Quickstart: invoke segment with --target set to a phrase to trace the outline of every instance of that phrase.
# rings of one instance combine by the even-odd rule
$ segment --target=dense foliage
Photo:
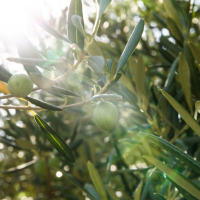
[[[198,113],[200,109],[199,101],[200,77],[200,9],[195,1],[158,0],[154,1],[145,0],[141,1],[101,0],[96,0],[96,16],[85,19],[85,13],[95,3],[79,0],[72,0],[69,7],[64,10],[60,19],[51,19],[48,23],[40,16],[35,16],[30,25],[33,33],[39,41],[39,48],[35,47],[24,33],[16,30],[17,39],[15,43],[19,57],[7,58],[11,62],[21,63],[24,67],[24,71],[36,86],[32,93],[22,99],[11,96],[7,88],[7,83],[12,74],[4,66],[0,66],[0,136],[0,199],[15,199],[29,200],[34,199],[46,199],[51,200],[58,199],[127,200],[180,199],[195,200],[200,198],[200,147],[199,142],[200,131]],[[94,122],[93,112],[98,103],[109,101],[117,107],[119,115],[119,119],[116,127],[110,131],[102,131]],[[46,38],[56,38],[49,47],[45,44]],[[101,118],[112,113],[105,113],[101,113]]]

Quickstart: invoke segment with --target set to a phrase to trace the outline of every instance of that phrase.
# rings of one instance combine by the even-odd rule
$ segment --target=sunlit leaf
[[[142,186],[143,188],[143,182],[139,182],[141,183],[137,186],[134,197],[134,200],[140,200],[141,196]]]
[[[200,188],[188,179],[180,174],[181,173],[177,172],[166,165],[164,164],[160,161],[152,157],[148,156],[143,156],[144,158],[150,162],[156,166],[154,167],[156,167],[163,172],[178,185],[187,191],[195,197],[198,198],[200,197]]]
[[[102,199],[107,200],[107,196],[105,190],[101,179],[96,169],[93,164],[89,161],[87,163],[88,170],[93,183],[98,193],[101,198]]]
[[[191,90],[190,77],[190,69],[188,64],[187,61],[182,53],[183,52],[180,52],[179,57],[179,78],[180,82],[185,98],[190,109],[191,113],[193,113],[192,98]]]
[[[147,138],[157,145],[163,149],[167,151],[177,158],[181,160],[182,162],[195,171],[200,174],[200,164],[187,154],[177,147],[169,142],[159,137],[152,134],[144,133],[145,132],[140,132],[139,134],[146,137]]]
[[[69,67],[67,62],[61,61],[47,60],[41,59],[25,58],[7,58],[8,61],[19,63],[26,65],[34,66],[38,66],[46,70],[52,70],[49,67],[53,66],[58,67]]]
[[[74,155],[73,154],[71,150],[66,143],[55,131],[55,130],[50,127],[39,115],[35,114],[34,118],[37,124],[40,128],[42,132],[43,132],[45,136],[49,141],[65,159],[69,162],[74,163],[75,161]]]
[[[169,102],[174,108],[181,116],[186,123],[200,136],[200,127],[196,121],[197,120],[194,120],[192,116],[186,111],[184,107],[181,106],[183,105],[181,105],[172,97],[166,92],[163,90],[161,90],[162,93]]]
[[[127,61],[132,54],[139,42],[143,32],[144,26],[144,21],[141,19],[140,19],[132,33],[122,53],[120,59],[118,63],[117,72],[120,71]]]
[[[176,7],[173,5],[172,0],[164,0],[163,2],[165,10],[166,10],[168,16],[176,22],[177,26],[181,29],[182,29],[182,23],[178,13]]]
[[[66,42],[70,44],[72,42],[67,38],[65,37],[56,30],[46,22],[43,20],[42,16],[36,16],[35,19],[35,21],[40,27],[53,36],[58,39]]]

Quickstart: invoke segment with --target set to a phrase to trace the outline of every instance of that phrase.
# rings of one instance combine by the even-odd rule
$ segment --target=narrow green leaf
[[[81,33],[74,25],[72,21],[73,18],[71,17],[74,15],[80,16],[82,20],[81,23],[82,23],[82,27],[84,27],[83,19],[82,6],[82,1],[80,0],[71,0],[69,8],[68,17],[68,36],[69,40],[78,45],[81,50],[85,49],[84,48],[84,38]]]
[[[167,178],[179,191],[187,200],[199,200],[196,198],[184,189],[181,187],[171,179],[168,177]]]
[[[59,67],[67,67],[67,68],[69,67],[67,62],[62,61],[46,60],[42,59],[26,58],[7,58],[8,61],[19,63],[26,65],[34,66],[38,66],[46,70],[51,70],[51,69],[47,68],[52,66]]]
[[[101,49],[95,40],[91,35],[87,34],[87,39],[86,37],[85,42],[86,46],[85,49],[89,55],[90,56],[100,56],[104,58],[104,72],[107,73],[109,72],[108,67],[108,63],[107,65],[106,59]]]
[[[68,78],[72,79],[70,80],[75,80],[77,82],[81,84],[85,84],[84,85],[93,87],[95,84],[95,86],[99,86],[98,84],[89,78],[85,76],[82,74],[75,72],[73,72],[69,74]]]
[[[36,164],[38,160],[32,160],[32,161],[25,163],[16,167],[13,167],[5,171],[0,172],[0,173],[4,174],[11,173],[15,173],[16,172],[24,169],[35,164],[35,162]]]
[[[151,181],[154,174],[156,168],[155,168],[148,170],[148,171],[146,175],[148,179],[149,180],[147,180],[145,185],[141,196],[141,200],[145,200],[146,198],[146,196],[149,190],[149,188],[151,185]]]
[[[82,191],[87,194],[88,197],[95,200],[99,200],[97,199],[93,196],[85,189],[83,187],[77,180],[70,175],[65,172],[62,170],[63,175],[67,178],[73,183]]]
[[[141,132],[139,134],[146,137],[147,138],[157,145],[163,149],[167,151],[180,160],[186,165],[195,171],[200,174],[200,164],[187,154],[185,153],[177,147],[169,142],[163,139],[152,134]]]
[[[133,81],[127,76],[123,74],[122,73],[120,80],[127,89],[131,92],[135,94],[136,94],[136,93],[135,89],[133,85]]]
[[[110,179],[110,171],[111,173],[110,169],[111,165],[112,165],[112,161],[114,152],[112,150],[111,152],[108,159],[107,168],[107,173],[106,184],[108,184]]]
[[[111,0],[96,0],[96,3],[97,11],[95,23],[93,31],[93,36],[95,35],[98,29],[99,19],[100,19],[102,15],[105,11],[109,4],[110,4]]]
[[[174,108],[181,116],[183,119],[194,131],[195,132],[200,136],[200,127],[196,121],[197,120],[194,120],[192,116],[186,111],[184,107],[181,106],[183,105],[181,105],[172,97],[166,92],[163,90],[161,90],[162,93],[169,102]]]
[[[77,97],[81,97],[82,96],[78,94],[68,90],[58,87],[54,85],[50,88],[55,92],[56,92],[60,93],[64,95]]]
[[[142,97],[145,96],[145,86],[146,82],[145,73],[145,68],[142,56],[140,55],[138,59],[138,62],[136,66],[135,73],[135,78],[136,90],[139,97],[140,99],[144,98]]]
[[[138,76],[136,74],[137,70],[137,64],[136,60],[132,57],[130,57],[129,60],[129,70],[133,81],[135,82],[136,77]]]
[[[7,83],[9,79],[12,75],[12,74],[3,67],[0,65],[0,81],[6,82]]]
[[[110,81],[113,79],[117,72],[117,65],[118,65],[116,61],[115,60],[111,67],[110,73],[109,80]]]
[[[160,44],[165,47],[165,48],[176,56],[178,56],[180,51],[181,51],[181,49],[178,45],[173,43],[169,41],[166,37],[162,36],[160,39]]]
[[[141,19],[140,19],[132,33],[125,47],[118,63],[117,72],[119,72],[125,64],[129,58],[132,54],[139,42],[143,32],[144,26],[144,21]]]
[[[167,200],[160,194],[154,194],[154,196],[155,200]]]
[[[88,191],[88,193],[89,193],[93,196],[96,198],[94,199],[101,200],[100,196],[99,195],[93,186],[89,184],[85,184],[84,188],[86,188],[84,189]]]
[[[39,87],[40,88],[45,90],[46,89],[50,88],[55,84],[54,81],[44,76],[44,75],[32,72],[31,73],[30,71],[29,76],[33,83]]]
[[[143,184],[142,180],[138,186],[137,186],[134,197],[134,200],[140,200],[141,198],[141,193],[143,185]]]
[[[28,97],[23,98],[35,105],[48,110],[55,111],[60,111],[63,109],[59,107],[53,105],[37,99],[35,99],[31,97],[27,96]]]
[[[189,46],[196,61],[197,61],[199,72],[200,70],[200,65],[199,67],[200,63],[200,49],[198,47],[197,48],[193,42],[189,42]]]
[[[83,18],[78,15],[73,15],[71,18],[71,20],[73,24],[78,30],[82,35],[84,37],[86,37],[86,34],[82,24],[83,19],[81,19]]]
[[[171,86],[173,82],[175,75],[175,73],[178,67],[178,62],[179,64],[178,59],[178,57],[177,57],[172,64],[167,78],[165,82],[164,89],[164,90],[168,90]]]
[[[42,16],[36,16],[35,21],[40,27],[53,36],[58,39],[66,42],[70,44],[71,44],[71,41],[67,38],[65,37],[56,30],[43,20]]]
[[[182,23],[178,13],[176,9],[171,0],[164,0],[163,2],[165,10],[166,10],[168,16],[176,22],[177,26],[181,29],[183,28],[182,25]]]
[[[105,61],[103,57],[101,56],[92,56],[88,58],[87,61],[89,66],[90,66],[94,73],[98,74],[102,74],[103,73],[103,69],[105,64]]]
[[[101,178],[98,173],[96,169],[93,164],[89,161],[87,163],[88,170],[93,183],[96,189],[102,200],[107,200],[107,196],[102,182]]]
[[[120,200],[120,198],[118,198],[113,190],[109,187],[107,187],[107,190],[109,194],[112,199],[113,200]]]
[[[182,89],[187,103],[190,109],[191,113],[193,113],[192,98],[191,90],[190,77],[190,69],[188,65],[187,61],[181,51],[179,54],[179,78]]]
[[[166,25],[166,21],[163,19],[165,18],[163,18],[156,12],[152,12],[152,14],[157,21],[164,27],[168,26]]]
[[[40,116],[36,114],[34,117],[37,124],[40,128],[42,132],[43,132],[45,136],[49,141],[57,150],[66,160],[72,163],[76,162],[73,154],[71,150],[66,143],[55,131],[55,130],[50,127]]]
[[[75,150],[76,149],[83,143],[83,139],[80,138],[74,141],[69,143],[69,146],[71,150]]]
[[[166,21],[167,22],[167,26],[172,36],[180,42],[182,43],[183,39],[183,38],[177,26],[174,21],[170,18],[168,17]]]
[[[195,197],[198,198],[200,197],[200,188],[188,179],[180,174],[181,173],[177,172],[166,165],[164,164],[160,161],[152,157],[148,156],[143,156],[144,158],[150,162],[156,166],[154,167],[156,167],[163,172],[172,180],[178,185],[187,191]]]

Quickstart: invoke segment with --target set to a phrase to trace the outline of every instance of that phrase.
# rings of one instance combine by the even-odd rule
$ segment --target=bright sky
[[[12,44],[12,41],[16,40],[16,30],[24,30],[30,25],[31,17],[35,14],[40,12],[43,16],[44,20],[48,21],[51,13],[54,19],[58,19],[61,15],[62,10],[68,6],[69,6],[70,0],[0,0],[0,37],[0,64],[4,63],[7,68],[13,72],[18,71],[21,67],[21,71],[24,68],[19,64],[13,63],[6,61],[6,57],[16,57],[17,55],[14,46],[7,46],[5,47],[2,41],[8,41],[8,43]],[[8,55],[8,48],[10,52]]]

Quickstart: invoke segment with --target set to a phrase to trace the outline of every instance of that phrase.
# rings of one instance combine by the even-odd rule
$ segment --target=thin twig
[[[2,96],[1,95],[0,100],[2,99],[6,99],[14,97],[13,95],[9,94],[7,95]],[[40,88],[37,87],[33,89],[32,92],[40,89]]]

